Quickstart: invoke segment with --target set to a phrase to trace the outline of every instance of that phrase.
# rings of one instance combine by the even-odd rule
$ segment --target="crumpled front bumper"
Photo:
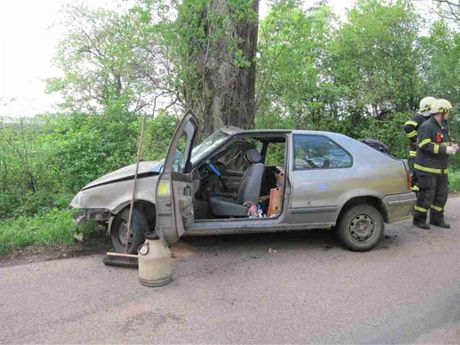
[[[112,215],[110,211],[106,209],[84,209],[75,213],[73,217],[75,222],[79,225],[83,224],[87,221],[90,220],[94,220],[100,222],[104,222],[104,223],[109,221]]]
[[[88,196],[84,191],[80,191],[73,199],[70,204],[71,207],[78,210],[73,217],[75,222],[79,225],[84,223],[89,220],[94,220],[100,222],[108,222],[112,215],[111,211],[105,208],[87,208],[88,204],[87,200]]]

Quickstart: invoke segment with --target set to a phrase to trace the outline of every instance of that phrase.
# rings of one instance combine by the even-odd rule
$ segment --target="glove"
[[[455,154],[457,152],[458,148],[454,146],[450,145],[446,147],[446,153],[450,155]]]

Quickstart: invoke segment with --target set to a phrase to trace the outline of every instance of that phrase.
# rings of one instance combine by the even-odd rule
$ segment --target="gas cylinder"
[[[165,285],[171,282],[171,253],[169,249],[160,239],[157,234],[150,232],[145,234],[145,241],[139,249],[138,252],[139,281],[141,285],[152,287],[157,287]]]

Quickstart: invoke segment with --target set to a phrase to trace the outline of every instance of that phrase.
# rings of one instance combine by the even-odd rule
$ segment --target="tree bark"
[[[186,102],[199,118],[201,127],[201,136],[207,136],[218,128],[227,125],[231,125],[243,128],[250,128],[254,126],[255,108],[255,57],[257,49],[258,21],[258,12],[259,0],[248,0],[247,4],[254,11],[250,19],[235,15],[234,10],[227,0],[208,0],[202,12],[203,17],[201,22],[207,39],[199,40],[199,48],[194,50],[198,56],[196,56],[196,70],[198,83],[196,87],[200,90],[194,90],[194,97],[190,94],[186,95]],[[197,40],[193,44],[197,44]]]

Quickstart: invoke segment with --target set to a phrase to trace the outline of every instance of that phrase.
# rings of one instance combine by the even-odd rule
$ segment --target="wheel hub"
[[[349,228],[350,233],[353,238],[358,241],[365,241],[369,239],[373,234],[375,230],[375,225],[371,217],[365,214],[361,214],[356,216],[351,220]]]
[[[128,221],[124,219],[122,222],[121,226],[121,230],[119,233],[119,240],[122,245],[125,246],[127,241],[128,229]],[[129,243],[127,244],[131,244],[133,235],[132,230],[129,237]]]

